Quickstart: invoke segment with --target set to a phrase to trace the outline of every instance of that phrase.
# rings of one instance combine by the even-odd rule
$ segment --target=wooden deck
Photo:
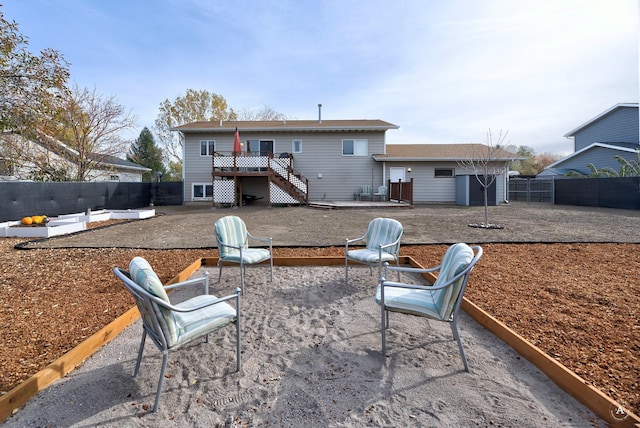
[[[400,203],[393,201],[357,201],[359,200],[351,201],[332,201],[318,200],[318,201],[309,201],[309,207],[313,208],[328,209],[361,209],[384,208],[412,208],[412,206],[406,203]]]

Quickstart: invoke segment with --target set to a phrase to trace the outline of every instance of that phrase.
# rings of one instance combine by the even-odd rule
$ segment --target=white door
[[[391,183],[396,182],[396,183],[400,180],[405,181],[405,168],[403,167],[390,167],[389,174]]]

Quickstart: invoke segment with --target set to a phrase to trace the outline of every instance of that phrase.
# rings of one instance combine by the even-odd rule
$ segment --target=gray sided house
[[[390,129],[398,129],[396,125],[380,120],[284,120],[280,121],[231,121],[197,122],[173,128],[184,136],[184,153],[183,172],[185,203],[203,201],[226,204],[236,203],[241,195],[249,195],[276,204],[304,204],[312,200],[351,200],[364,184],[382,185],[384,181],[382,166],[371,155],[385,152],[385,132]],[[234,153],[234,137],[237,128],[241,144],[240,151]]]
[[[572,171],[588,175],[590,171],[587,165],[592,164],[598,169],[609,168],[618,171],[621,164],[613,157],[620,156],[628,160],[638,160],[637,152],[640,148],[640,127],[638,103],[622,103],[614,106],[564,135],[565,138],[574,138],[574,153],[550,165],[537,176],[542,177],[561,177]]]
[[[272,204],[302,204],[323,200],[344,201],[353,200],[366,184],[375,191],[390,180],[408,182],[413,178],[413,203],[457,203],[468,187],[477,188],[473,171],[458,166],[460,161],[470,158],[488,147],[480,144],[406,145],[386,145],[385,132],[399,126],[380,120],[286,120],[281,121],[228,121],[196,122],[173,128],[182,134],[184,151],[183,175],[185,203],[205,201],[222,204],[240,204],[240,198],[250,201],[257,198]],[[493,195],[496,205],[506,200],[508,164],[518,156],[504,151],[494,151],[493,168],[497,177]],[[240,146],[234,153],[234,139],[236,128],[239,134]]]
[[[386,153],[374,155],[374,159],[382,164],[384,176],[396,183],[400,179],[407,182],[413,179],[413,200],[417,203],[456,203],[460,205],[473,205],[484,204],[483,200],[477,201],[478,193],[482,187],[476,178],[474,170],[460,165],[471,160],[478,164],[490,159],[489,168],[496,177],[489,196],[489,205],[498,205],[508,200],[508,169],[511,162],[521,157],[513,153],[479,144],[396,144],[386,146]],[[476,202],[472,203],[475,195]]]

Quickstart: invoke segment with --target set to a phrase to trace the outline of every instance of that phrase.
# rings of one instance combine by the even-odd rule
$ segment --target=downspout
[[[509,204],[509,172],[510,162],[509,164],[505,164],[505,175],[504,186],[505,186],[503,191],[504,193],[504,202],[505,204]],[[513,160],[510,161],[513,162]]]
[[[382,181],[382,185],[385,185],[386,187],[386,161],[383,161],[383,168]]]

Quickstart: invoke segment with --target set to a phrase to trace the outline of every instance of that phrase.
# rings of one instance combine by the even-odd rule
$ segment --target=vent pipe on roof
[[[319,103],[318,106],[318,123],[322,123],[321,112],[322,106],[323,105]]]
[[[219,124],[220,122],[220,127],[222,127],[222,122],[223,122],[221,118],[220,120]]]

